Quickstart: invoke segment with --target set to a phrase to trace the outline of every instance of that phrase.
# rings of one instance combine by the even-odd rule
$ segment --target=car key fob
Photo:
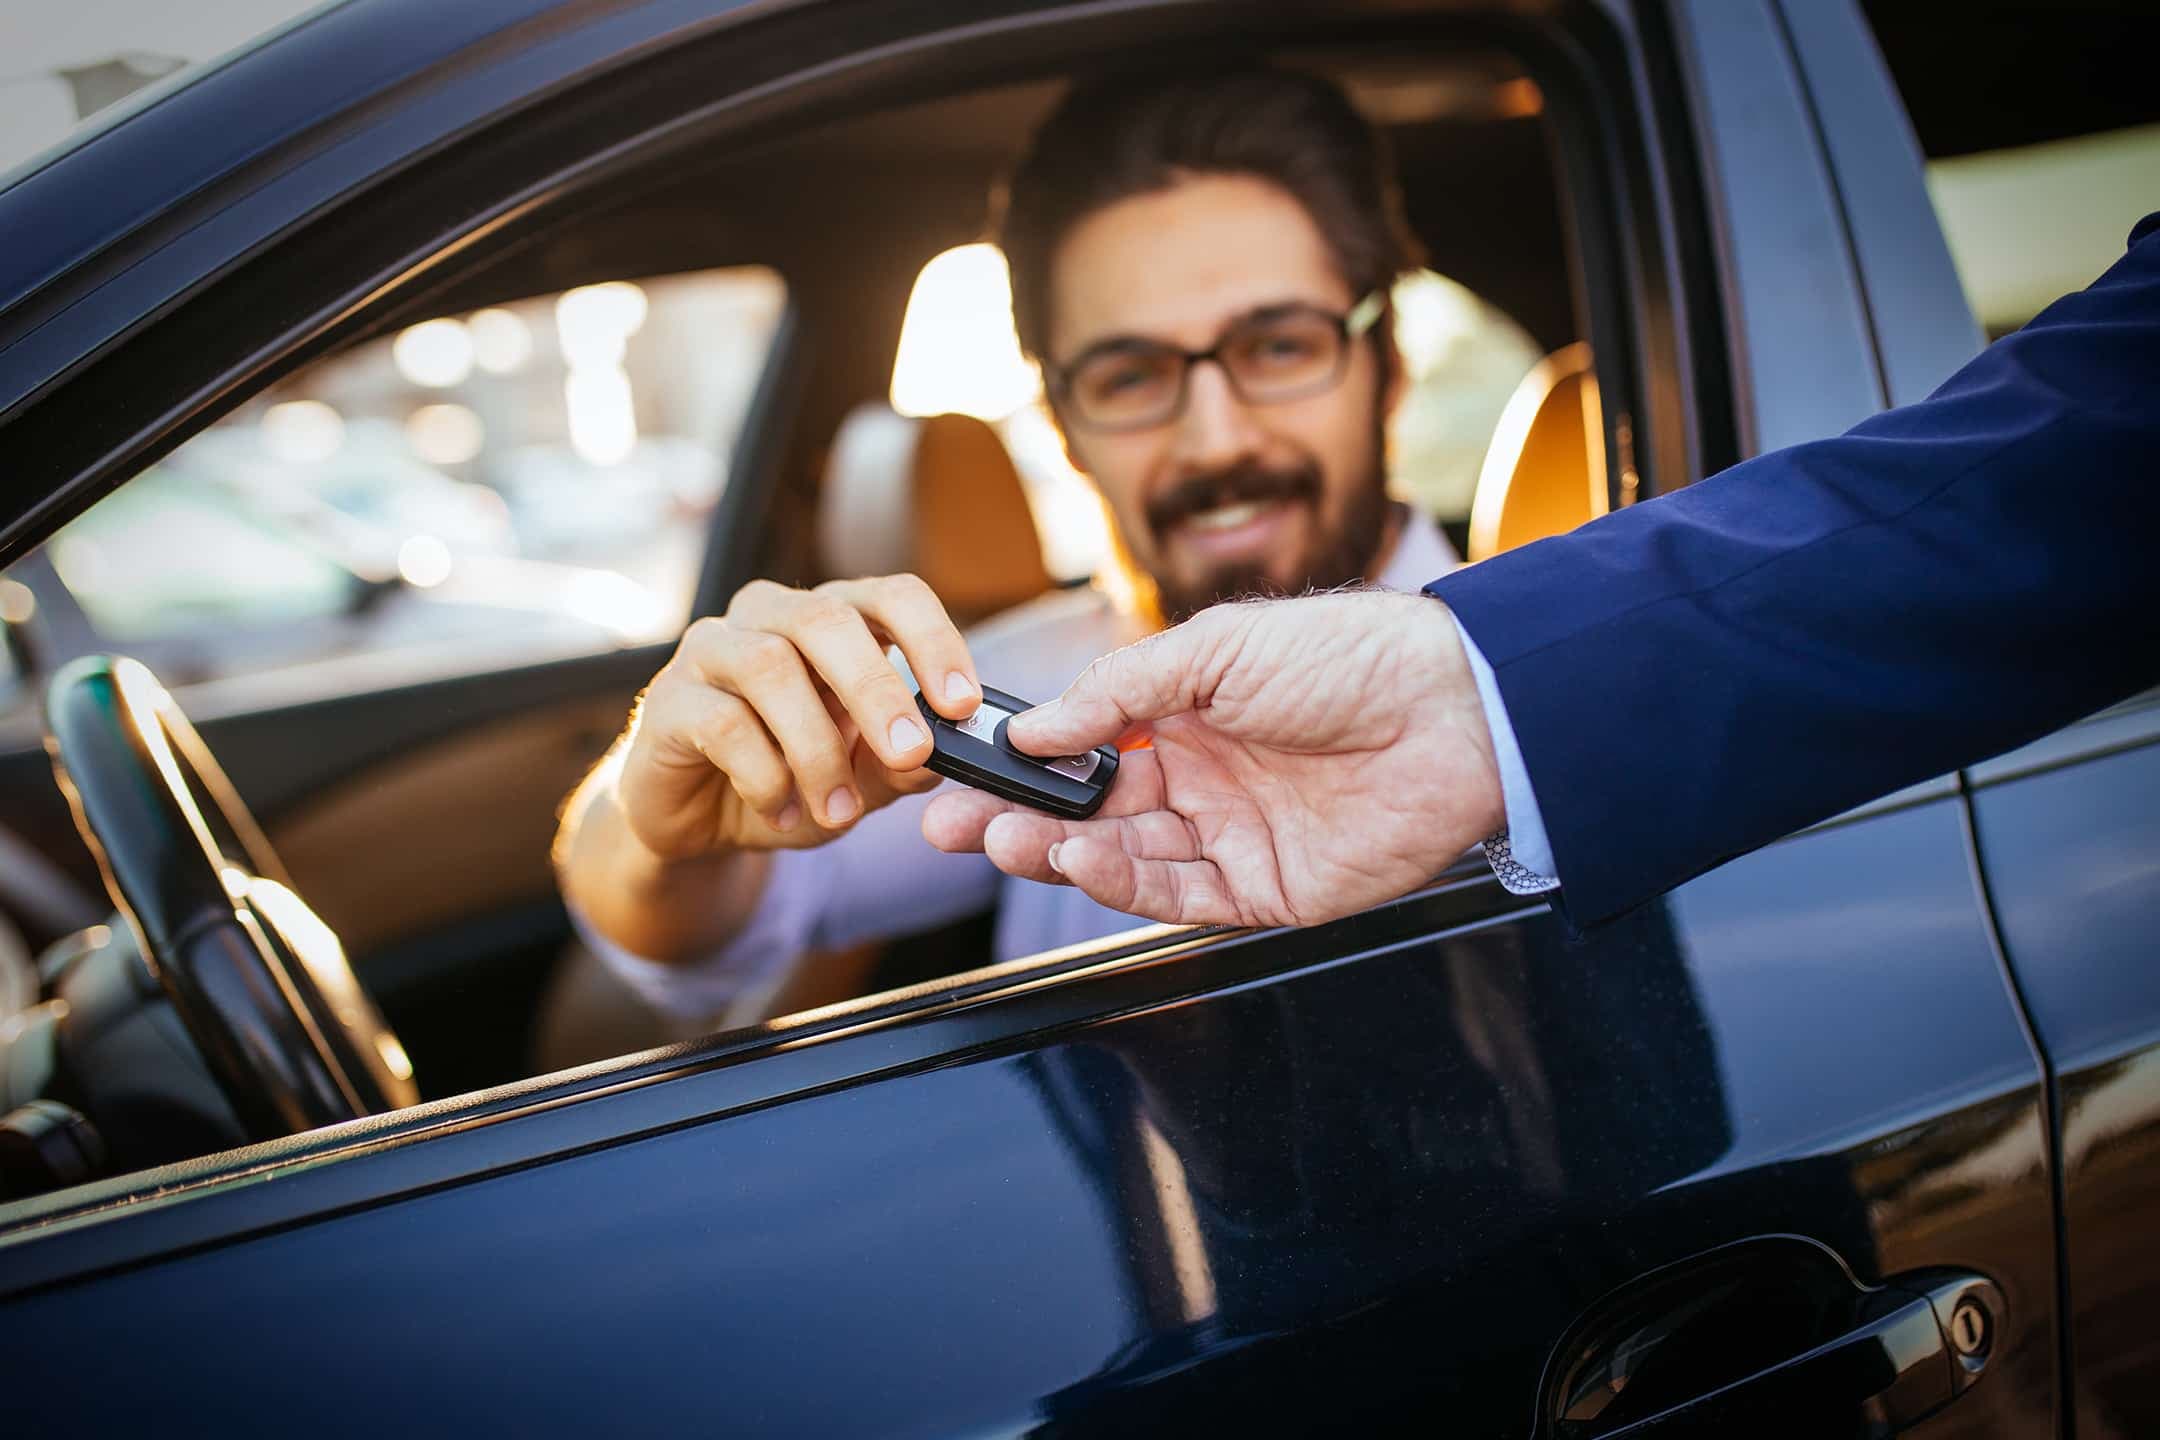
[[[1119,764],[1116,750],[1106,745],[1075,756],[1041,758],[1016,751],[1005,736],[1009,718],[1033,707],[1028,702],[985,686],[981,705],[967,719],[955,722],[935,712],[920,693],[916,703],[931,732],[934,750],[926,764],[931,771],[1011,801],[1069,819],[1086,819],[1099,808],[1115,776]]]

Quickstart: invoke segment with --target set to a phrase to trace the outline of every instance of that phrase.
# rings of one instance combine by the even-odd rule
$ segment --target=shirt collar
[[[1374,582],[1380,588],[1403,591],[1417,591],[1431,581],[1461,566],[1462,562],[1437,522],[1418,510],[1406,507],[1407,511],[1388,562]]]

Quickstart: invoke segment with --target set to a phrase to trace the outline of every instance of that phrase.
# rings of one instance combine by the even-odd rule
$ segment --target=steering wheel
[[[47,748],[82,837],[99,861],[107,890],[242,1123],[254,1139],[270,1138],[415,1103],[419,1097],[403,1048],[359,985],[334,932],[295,894],[266,838],[193,728],[149,670],[136,660],[86,655],[56,673],[47,696]]]

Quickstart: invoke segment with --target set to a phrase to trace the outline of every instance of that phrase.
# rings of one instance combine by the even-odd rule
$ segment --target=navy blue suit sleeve
[[[2159,681],[2160,677],[2160,213],[2136,227],[2126,256],[2104,275],[1984,352],[1923,402],[1877,415],[1837,437],[1764,455],[1679,491],[1464,569],[1427,587],[1452,608],[1492,665],[1553,847],[1566,917],[1580,925],[1605,920],[1720,862],[1877,796],[2016,746]]]

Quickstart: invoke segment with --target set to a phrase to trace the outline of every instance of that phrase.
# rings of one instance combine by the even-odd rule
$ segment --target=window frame
[[[689,73],[711,94],[714,33],[708,31],[561,95],[542,119],[486,127],[353,191],[386,215],[417,215],[430,241],[387,222],[364,255],[340,254],[327,242],[341,215],[335,209],[248,258],[217,281],[147,314],[124,344],[86,354],[34,406],[13,411],[0,436],[50,440],[47,493],[0,508],[0,558],[20,550],[31,526],[55,526],[243,398],[331,349],[418,319],[439,292],[560,218],[606,203],[619,182],[685,148],[1033,73],[1067,73],[1076,60],[1156,49],[1166,34],[1221,24],[1219,10],[1143,0],[1107,9],[1079,6],[946,25],[895,8],[921,30],[850,46],[791,6],[758,11],[792,70],[701,105],[626,116],[623,94],[680,96]],[[1307,931],[1146,930],[962,975],[927,990],[894,992],[569,1073],[496,1088],[0,1207],[1,1295],[627,1141],[652,1133],[992,1050],[1028,1046],[1042,1032],[1172,998],[1540,914],[1546,907],[1509,896],[1473,858],[1405,900]],[[1641,410],[1633,445],[1646,474],[1681,476],[1701,447],[1697,386],[1684,339],[1709,299],[1679,258],[1674,219],[1691,213],[1664,186],[1678,143],[1670,101],[1652,108],[1642,45],[1624,11],[1580,2],[1541,22],[1477,16],[1473,22],[1524,59],[1556,108],[1566,225],[1583,271],[1581,308],[1608,395],[1633,398],[1655,374],[1663,399]],[[714,530],[701,595],[725,595],[746,578],[777,488],[769,480],[803,362],[793,321],[784,315]],[[1445,43],[1430,24],[1377,5],[1368,13],[1284,20],[1277,44]],[[175,335],[224,313],[246,320],[217,355],[175,356]],[[138,383],[133,412],[66,444],[94,395]],[[461,175],[524,176],[485,210],[449,203]],[[371,190],[395,182],[407,203],[389,206]],[[1640,407],[1608,404],[1608,423]],[[559,138],[598,125],[582,145]]]

